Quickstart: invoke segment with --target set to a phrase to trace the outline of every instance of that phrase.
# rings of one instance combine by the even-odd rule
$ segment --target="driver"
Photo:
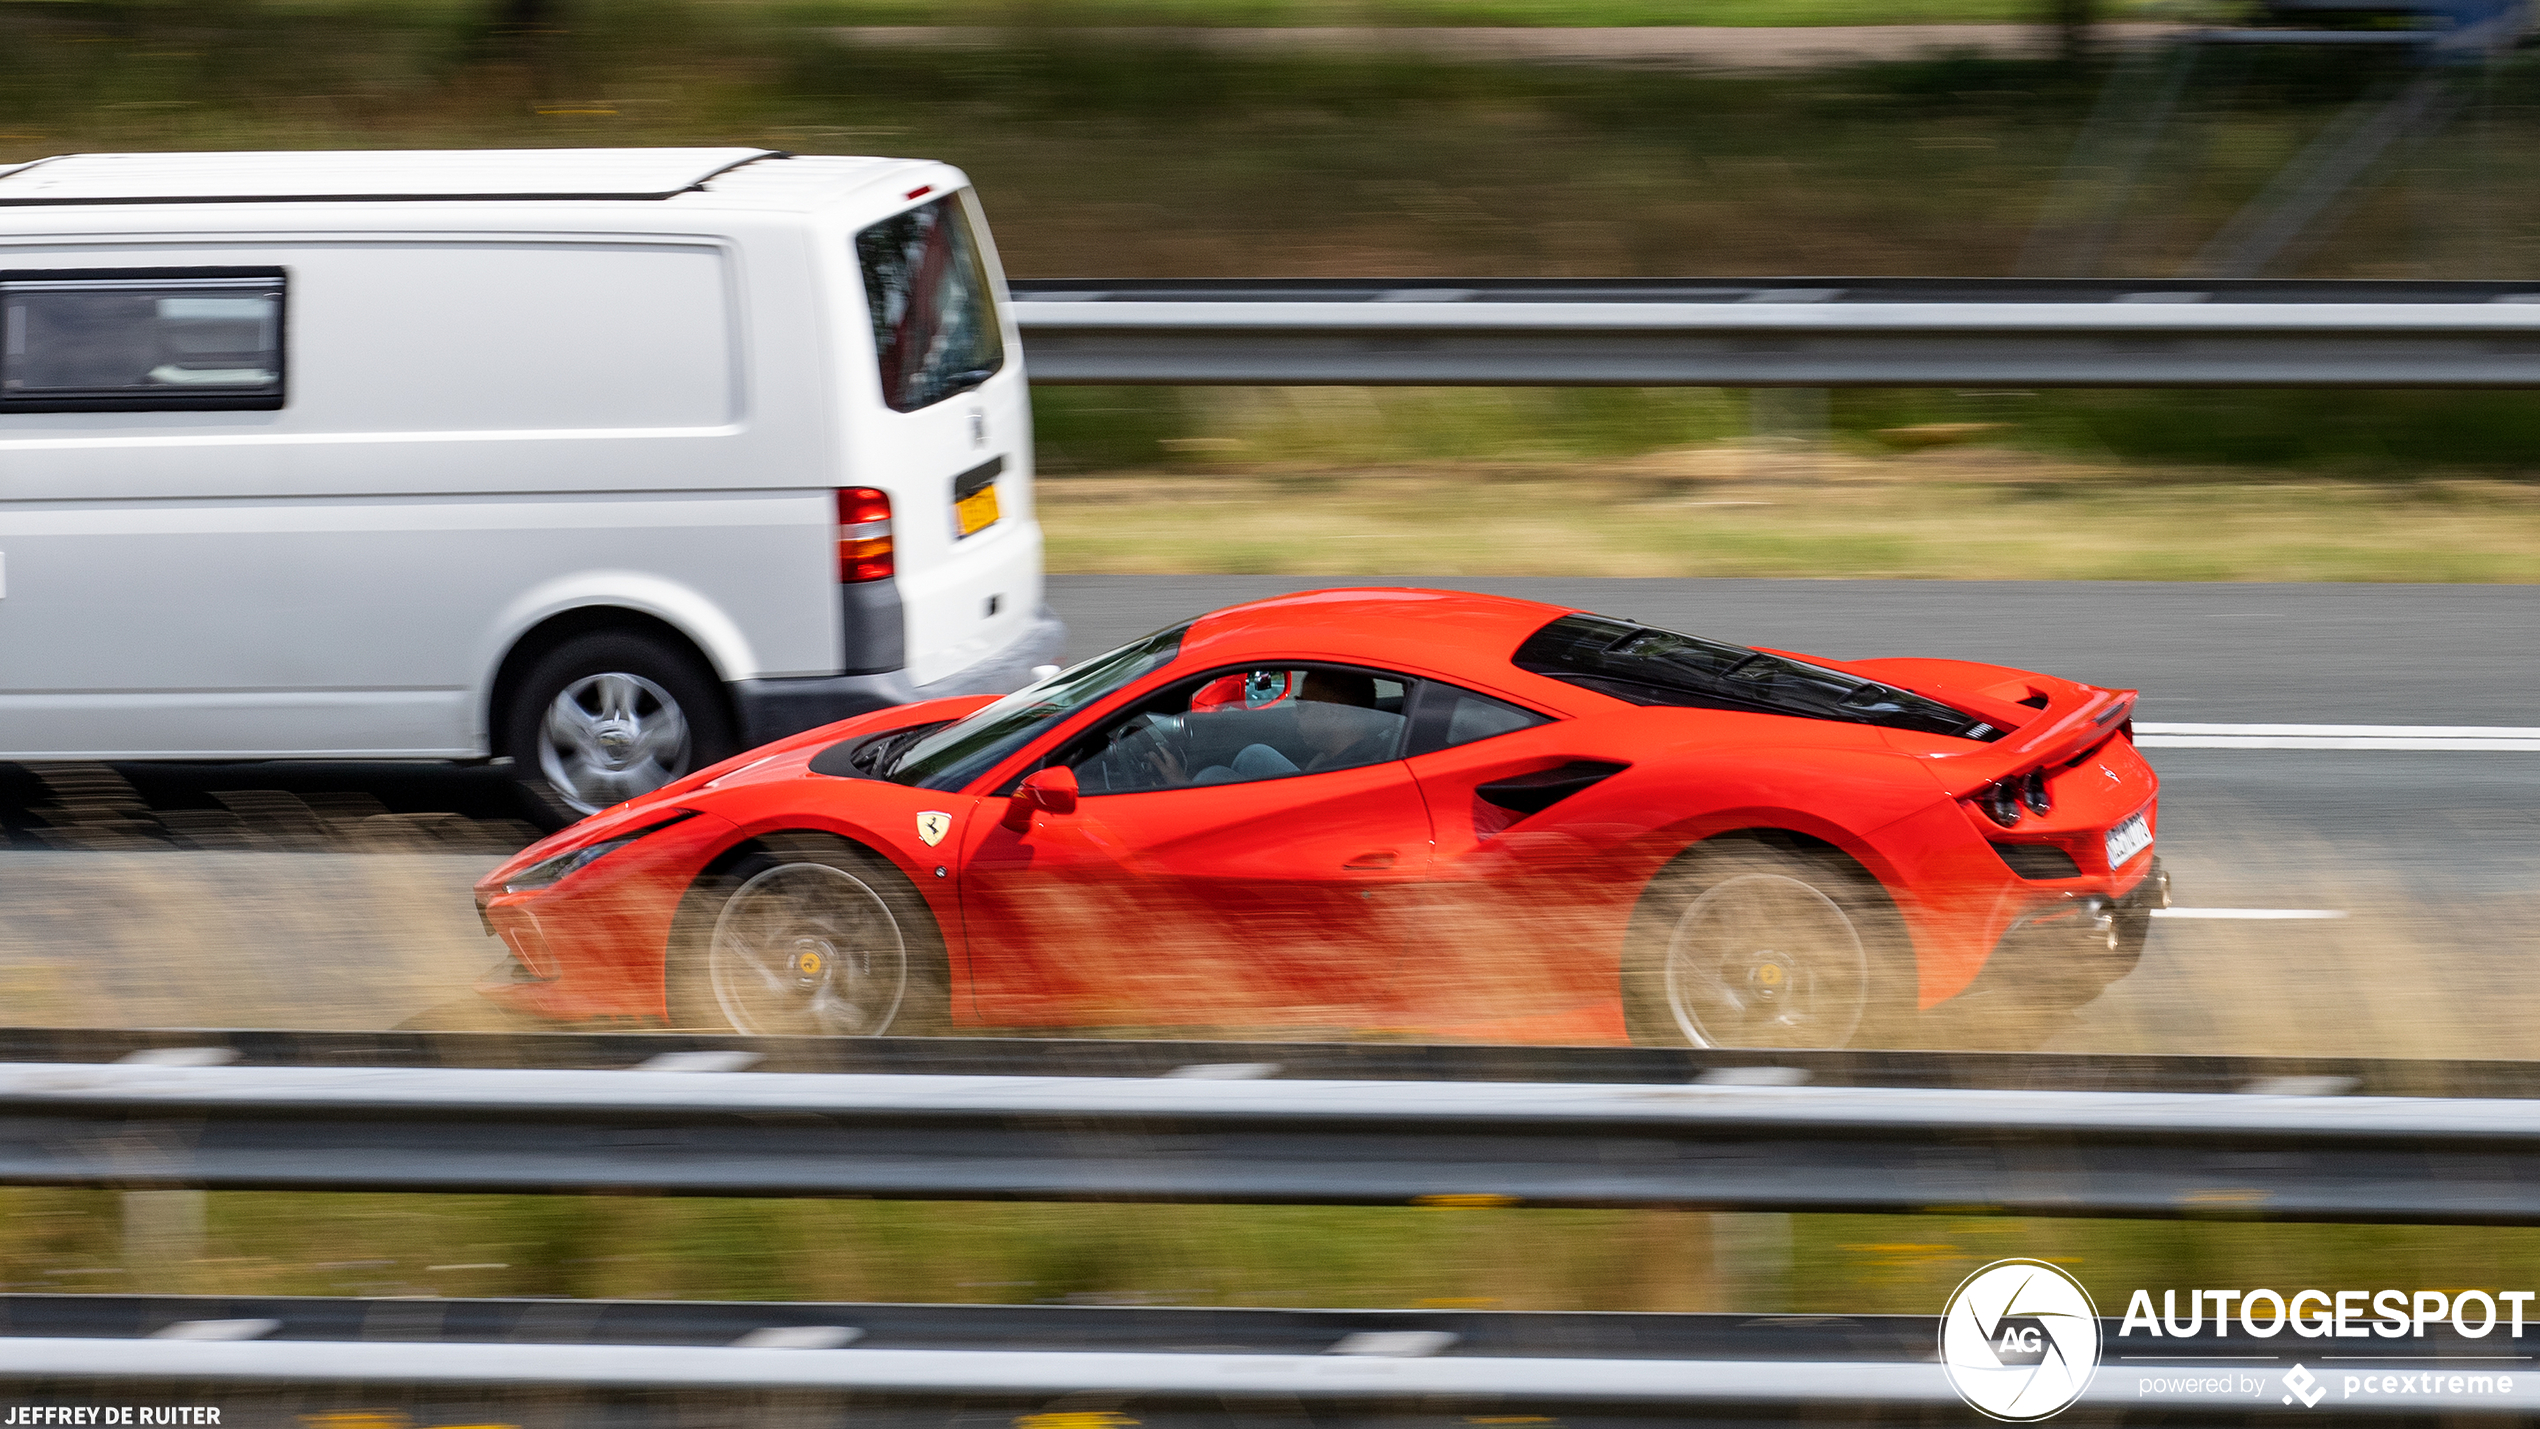
[[[1301,768],[1305,772],[1339,769],[1380,762],[1392,758],[1396,722],[1374,717],[1377,707],[1375,677],[1357,672],[1314,670],[1307,673],[1297,694],[1296,720],[1298,733],[1310,753]]]

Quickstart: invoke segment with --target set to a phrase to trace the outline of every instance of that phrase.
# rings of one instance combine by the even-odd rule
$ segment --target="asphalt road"
[[[2158,721],[2540,726],[2540,586],[1502,578],[1317,578],[1177,576],[1052,576],[1050,602],[1070,624],[1070,657],[1081,658],[1173,621],[1216,607],[1287,591],[1339,585],[1417,585],[1480,591],[1571,606],[1725,640],[1846,659],[1909,655],[1986,661],[2144,691],[2139,718]]]

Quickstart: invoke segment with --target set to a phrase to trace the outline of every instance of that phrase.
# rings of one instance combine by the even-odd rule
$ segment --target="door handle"
[[[1346,860],[1342,865],[1345,870],[1379,870],[1393,868],[1399,855],[1391,849],[1359,853]]]

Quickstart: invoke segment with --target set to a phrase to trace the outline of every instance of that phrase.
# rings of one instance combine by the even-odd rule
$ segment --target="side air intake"
[[[1625,764],[1595,761],[1575,761],[1553,768],[1480,785],[1475,792],[1485,802],[1529,817],[1629,767]]]

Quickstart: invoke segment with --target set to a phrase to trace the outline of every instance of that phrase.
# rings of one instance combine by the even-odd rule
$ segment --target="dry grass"
[[[2523,888],[2449,879],[2422,867],[2404,874],[2336,849],[2316,831],[2207,801],[2194,808],[2198,820],[2216,829],[2199,842],[2180,839],[2164,857],[2177,875],[2182,904],[2206,907],[2336,910],[2345,918],[2311,921],[2160,920],[2142,964],[2048,1044],[2053,1051],[2516,1060],[2534,1057],[2540,994],[2524,973],[2540,946],[2540,897]],[[2482,830],[2464,818],[2442,844],[2473,862],[2490,856]]]
[[[1727,442],[1610,461],[1409,464],[1377,468],[1246,468],[1052,479],[1039,492],[1055,572],[1794,577],[1851,578],[2522,582],[2540,580],[2540,487],[2497,479],[2248,481],[2246,473],[2149,471],[1996,451],[1944,450],[1883,456]]]
[[[14,1025],[387,1028],[435,1006],[466,998],[471,984],[496,962],[501,950],[477,926],[468,888],[497,858],[425,854],[62,852],[7,853],[9,914],[0,921],[0,1006]]]

